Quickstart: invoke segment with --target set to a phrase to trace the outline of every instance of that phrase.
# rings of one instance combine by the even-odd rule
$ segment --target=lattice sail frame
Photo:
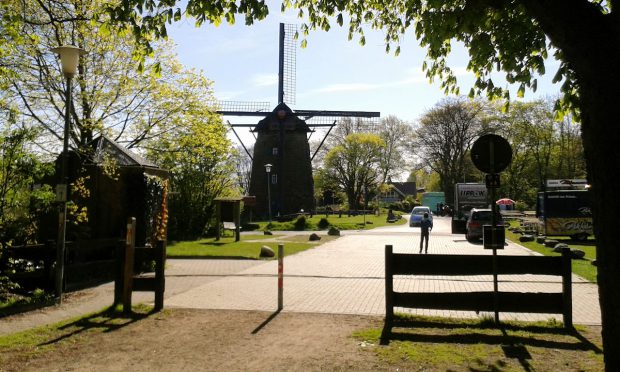
[[[296,103],[296,51],[297,47],[296,43],[297,25],[291,24],[284,24],[283,59],[283,75],[281,78],[283,81],[283,101],[290,105]]]

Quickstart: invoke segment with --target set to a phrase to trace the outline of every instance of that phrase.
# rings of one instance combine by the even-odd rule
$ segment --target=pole
[[[284,102],[284,81],[283,83],[284,77],[284,50],[285,30],[284,23],[279,23],[279,54],[278,87],[278,104]]]
[[[283,258],[284,254],[283,252],[284,246],[283,244],[279,244],[278,247],[278,311],[281,311],[283,308]]]
[[[271,205],[270,186],[270,172],[267,172],[267,182],[268,206],[268,218],[270,224],[272,222]]]
[[[72,79],[70,76],[66,76],[66,82],[67,86],[65,100],[65,119],[63,145],[63,149],[61,159],[60,182],[57,188],[57,198],[60,199],[59,214],[57,248],[56,262],[55,285],[58,303],[62,304],[62,299],[64,276],[66,224],[68,184],[68,148],[70,128],[71,124],[70,117],[71,111]]]
[[[495,187],[491,187],[491,210],[492,214],[491,219],[491,240],[493,255],[492,262],[494,293],[493,297],[494,305],[495,324],[499,324],[499,303],[498,280],[498,276],[496,240],[495,230],[496,228],[496,207],[495,202],[496,196],[495,191]],[[495,175],[494,162],[494,144],[491,140],[489,144],[490,158],[490,166],[491,174]]]

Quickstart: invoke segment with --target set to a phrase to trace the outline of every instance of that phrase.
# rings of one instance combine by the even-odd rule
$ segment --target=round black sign
[[[492,134],[488,134],[482,136],[475,141],[471,150],[471,158],[476,168],[485,173],[495,173],[503,171],[510,163],[512,159],[512,150],[510,145],[506,139],[498,135]]]

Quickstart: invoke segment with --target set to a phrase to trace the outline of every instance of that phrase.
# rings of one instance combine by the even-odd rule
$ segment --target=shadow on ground
[[[526,372],[533,370],[529,360],[533,359],[529,352],[534,348],[542,348],[550,350],[581,351],[591,352],[602,355],[602,349],[587,338],[578,330],[571,328],[565,328],[560,324],[542,325],[538,323],[530,325],[523,323],[516,324],[510,323],[503,323],[495,324],[493,320],[471,321],[464,321],[444,319],[433,320],[420,317],[395,318],[392,324],[385,323],[381,335],[380,344],[386,346],[395,341],[428,344],[453,344],[454,346],[483,344],[500,346],[506,358],[517,360]],[[486,366],[493,370],[496,366]]]
[[[62,325],[57,328],[61,335],[41,343],[37,346],[51,345],[89,331],[94,330],[98,330],[102,332],[111,332],[120,329],[140,320],[144,319],[159,312],[151,309],[136,308],[137,310],[129,312],[118,311],[114,306],[110,307],[98,312],[71,322]]]

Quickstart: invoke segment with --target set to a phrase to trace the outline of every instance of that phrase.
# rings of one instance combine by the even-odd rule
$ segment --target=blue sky
[[[296,105],[291,105],[293,109],[380,111],[382,116],[394,115],[403,120],[413,122],[445,96],[440,89],[439,81],[431,84],[421,71],[425,50],[419,47],[411,30],[401,41],[401,55],[386,54],[382,32],[369,30],[366,34],[366,45],[361,47],[356,38],[348,42],[346,29],[339,27],[334,21],[330,32],[314,31],[307,37],[308,44],[305,49],[297,48],[296,65]],[[196,29],[192,20],[185,19],[169,26],[169,36],[177,45],[178,56],[184,65],[202,70],[205,76],[214,81],[215,96],[221,100],[252,101],[267,101],[274,107],[277,102],[278,35],[279,23],[302,24],[293,14],[281,14],[278,5],[271,5],[267,19],[246,27],[240,18],[235,25],[223,24],[217,27],[207,23]],[[464,49],[456,47],[449,64],[457,74],[462,93],[467,94],[474,76],[466,71],[467,54]],[[559,94],[559,85],[549,83],[558,66],[557,61],[548,61],[546,68],[549,74],[539,79],[537,93],[526,92],[525,100],[529,100],[543,96]],[[234,121],[238,123],[255,123],[255,119],[245,118]],[[499,79],[496,85],[501,85],[503,80]]]

